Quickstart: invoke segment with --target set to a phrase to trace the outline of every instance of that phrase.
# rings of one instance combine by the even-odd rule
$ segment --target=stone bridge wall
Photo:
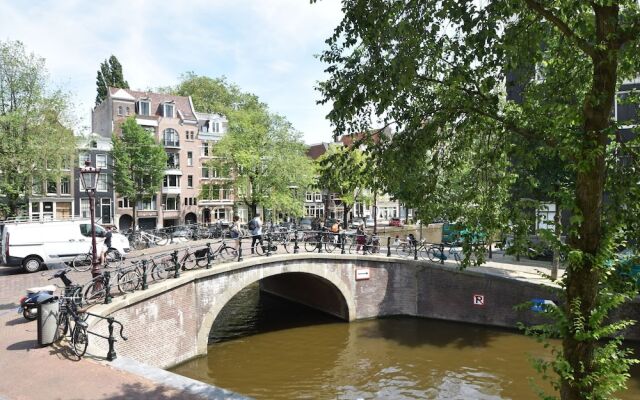
[[[514,328],[517,322],[538,323],[542,321],[540,315],[529,310],[515,311],[514,306],[534,298],[557,300],[554,289],[525,282],[422,262],[373,256],[353,256],[322,254],[301,254],[266,257],[215,266],[209,270],[186,271],[181,277],[152,285],[146,290],[115,298],[112,304],[96,306],[92,311],[102,315],[112,315],[125,325],[129,341],[116,344],[118,353],[156,367],[167,368],[206,352],[208,335],[214,320],[224,305],[243,288],[257,281],[261,281],[261,288],[271,293],[320,309],[349,321],[393,315],[404,315],[426,317]],[[356,270],[369,272],[368,279],[356,280]],[[630,336],[640,339],[640,328],[635,328]],[[479,304],[477,296],[482,296],[483,304]],[[105,327],[95,326],[96,331]]]

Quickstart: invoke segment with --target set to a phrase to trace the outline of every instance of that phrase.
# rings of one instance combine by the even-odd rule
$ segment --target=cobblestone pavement
[[[16,312],[19,299],[28,287],[47,285],[51,270],[41,273],[27,274],[14,267],[0,266],[0,361],[0,399],[190,399],[201,398],[193,394],[158,384],[146,378],[113,368],[101,360],[89,357],[78,362],[70,360],[65,344],[45,347],[39,347],[37,343],[37,321],[29,322]],[[550,263],[532,262],[528,259],[518,263],[509,257],[494,253],[494,258],[482,267],[473,267],[472,269],[495,275],[538,282],[546,280],[539,273],[550,273]],[[134,258],[138,255],[148,255],[170,251],[181,246],[179,244],[132,253],[127,257]],[[72,272],[68,275],[74,282],[83,283],[90,279],[90,272]],[[182,246],[203,246],[207,241],[184,243]],[[456,268],[456,264],[448,260],[445,265]],[[61,264],[51,267],[60,268],[66,267]],[[246,257],[251,257],[250,252],[246,251]]]

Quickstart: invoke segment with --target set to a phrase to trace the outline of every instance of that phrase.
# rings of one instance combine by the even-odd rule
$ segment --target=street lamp
[[[83,186],[89,198],[91,225],[92,249],[92,275],[97,275],[98,271],[97,264],[98,266],[96,241],[95,230],[95,194],[100,172],[100,168],[92,167],[89,160],[85,161],[85,166],[80,169],[80,173]]]

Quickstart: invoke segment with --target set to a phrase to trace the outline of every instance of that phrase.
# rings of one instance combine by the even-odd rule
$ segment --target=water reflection
[[[441,321],[405,317],[344,323],[334,318],[258,292],[257,285],[238,294],[216,321],[210,337],[211,343],[208,356],[190,361],[173,369],[177,373],[239,392],[260,399],[537,399],[530,382],[533,378],[544,390],[549,390],[549,385],[539,380],[528,359],[528,355],[547,355],[546,350],[532,339],[509,331]],[[640,398],[640,370],[635,369],[631,389],[619,396],[624,399]]]

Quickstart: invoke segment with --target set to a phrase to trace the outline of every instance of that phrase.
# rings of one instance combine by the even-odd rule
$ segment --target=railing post
[[[211,263],[212,259],[215,259],[215,256],[212,256],[211,245],[211,244],[209,241],[206,245],[207,249],[207,256],[206,254],[207,259],[207,263],[206,268],[209,269],[211,268]]]
[[[238,250],[237,248],[238,257],[237,261],[239,262],[243,260],[242,253],[242,236],[239,236],[238,241]]]
[[[341,235],[340,240],[341,238],[341,254],[346,254],[345,247],[345,237],[346,237],[344,232],[339,235]]]
[[[146,290],[148,288],[147,277],[147,260],[142,260],[142,290]]]
[[[178,260],[178,251],[176,248],[172,254],[172,260],[174,264],[174,278],[179,278],[180,276],[180,266]]]
[[[115,351],[115,341],[116,341],[113,335],[113,328],[114,318],[112,317],[107,317],[109,334],[108,339],[109,348],[107,356],[107,361],[112,361],[116,359],[117,355]]]
[[[294,232],[294,249],[293,253],[296,254],[300,253],[299,252],[298,239],[298,231],[297,228]]]
[[[391,237],[388,237],[387,244],[387,257],[390,257],[391,255]]]
[[[272,242],[271,233],[267,233],[267,249],[266,256],[271,256],[271,252]]]
[[[418,260],[417,249],[418,248],[417,243],[415,243],[413,244],[414,252],[414,260]]]
[[[444,254],[444,243],[441,243],[440,246],[441,255],[440,258],[440,263],[443,264],[444,264],[445,255]]]
[[[105,299],[104,304],[107,304],[111,303],[112,299],[110,292],[110,272],[106,270],[103,274],[103,278],[105,287]]]
[[[318,253],[322,253],[322,234],[323,233],[319,232],[317,237],[318,243],[317,242],[318,249]]]
[[[173,229],[170,234],[170,244],[173,244],[174,242],[174,234]]]

